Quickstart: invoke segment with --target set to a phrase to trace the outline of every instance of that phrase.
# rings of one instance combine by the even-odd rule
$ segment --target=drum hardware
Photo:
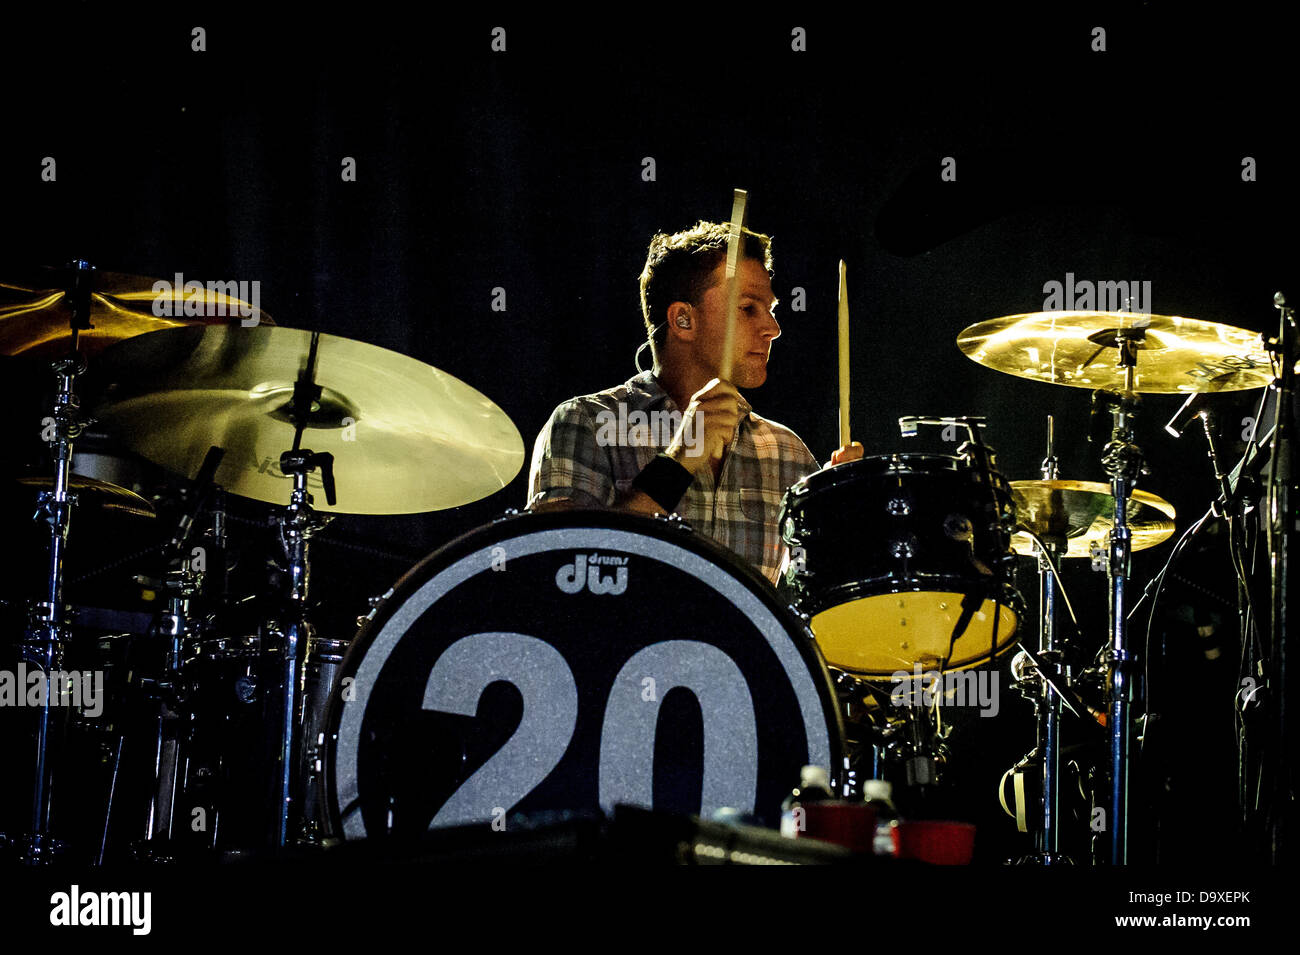
[[[279,744],[276,750],[276,770],[278,786],[277,815],[273,846],[283,850],[299,833],[291,833],[291,827],[310,825],[301,811],[308,798],[301,788],[311,776],[304,773],[305,748],[303,738],[304,698],[306,690],[308,646],[315,637],[313,627],[307,620],[311,538],[331,520],[313,511],[313,498],[307,489],[308,475],[320,471],[327,503],[333,508],[337,503],[332,454],[300,448],[303,432],[320,402],[324,389],[316,381],[320,334],[312,332],[307,359],[294,385],[290,414],[294,427],[293,447],[279,456],[280,471],[294,480],[290,501],[279,518],[280,539],[288,565],[288,584],[279,634],[281,659],[281,721],[278,728]]]
[[[169,592],[167,612],[161,615],[154,633],[167,643],[161,678],[141,685],[157,707],[157,715],[153,718],[152,763],[153,784],[146,817],[144,841],[133,846],[135,857],[167,862],[169,848],[173,841],[177,796],[185,776],[186,757],[184,751],[192,714],[189,707],[190,695],[184,676],[185,641],[191,637],[194,629],[191,601],[202,590],[204,574],[193,570],[190,559],[183,557],[181,569],[169,572],[164,585]]]
[[[831,669],[845,728],[846,764],[854,781],[898,777],[900,786],[917,787],[938,785],[948,755],[946,740],[949,731],[941,727],[937,714],[943,697],[938,693],[930,706],[920,705],[913,695],[921,689],[914,686],[910,692],[898,686],[880,686],[845,671]],[[856,786],[843,790],[846,798],[860,796],[860,790]]]
[[[173,566],[153,589],[168,593],[167,610],[157,615],[148,633],[163,645],[161,669],[156,676],[140,677],[138,687],[155,712],[150,719],[151,780],[143,838],[130,846],[133,858],[161,862],[174,860],[177,799],[183,790],[191,755],[189,749],[191,728],[194,717],[187,645],[200,636],[204,625],[194,605],[196,600],[206,598],[210,606],[218,605],[225,591],[224,495],[212,479],[224,453],[220,447],[211,447],[195,479],[180,491],[186,506],[167,545]],[[210,530],[202,547],[189,550],[195,520],[207,509],[211,515]],[[111,789],[105,831],[112,811]]]
[[[1277,369],[1271,385],[1276,401],[1276,418],[1272,439],[1272,452],[1266,483],[1266,541],[1270,572],[1270,624],[1269,683],[1276,688],[1270,702],[1273,741],[1276,747],[1271,768],[1271,812],[1265,822],[1265,834],[1270,860],[1275,864],[1293,856],[1296,823],[1294,758],[1296,742],[1292,705],[1295,698],[1295,678],[1289,643],[1292,628],[1289,606],[1294,597],[1292,550],[1297,529],[1296,506],[1297,501],[1293,406],[1296,347],[1296,326],[1293,308],[1287,306],[1285,297],[1279,290],[1272,299],[1278,311],[1278,333],[1266,343],[1272,366]]]
[[[1108,729],[1111,735],[1111,786],[1110,811],[1108,819],[1112,865],[1124,865],[1128,863],[1130,750],[1131,746],[1132,668],[1136,657],[1129,651],[1126,606],[1126,592],[1130,573],[1131,533],[1128,523],[1129,498],[1139,475],[1145,472],[1141,451],[1134,441],[1133,423],[1141,400],[1135,389],[1138,351],[1145,343],[1147,328],[1140,326],[1116,329],[1113,345],[1118,351],[1117,366],[1124,370],[1123,390],[1118,394],[1101,390],[1094,392],[1094,406],[1108,404],[1113,422],[1111,441],[1102,449],[1102,468],[1110,475],[1114,502],[1114,525],[1111,532],[1108,571],[1110,582],[1110,711]]]
[[[1060,811],[1060,724],[1062,712],[1062,688],[1049,675],[1056,664],[1064,662],[1057,630],[1057,586],[1060,556],[1066,552],[1069,527],[1064,509],[1059,506],[1061,492],[1054,492],[1049,500],[1056,505],[1037,521],[1022,497],[1017,500],[1017,516],[1021,523],[1038,523],[1042,537],[1032,529],[1025,530],[1038,546],[1040,629],[1039,647],[1042,661],[1025,650],[1021,652],[1034,664],[1033,675],[1039,692],[1026,694],[1034,704],[1036,721],[1036,746],[1020,763],[1037,762],[1041,765],[1042,807],[1041,829],[1036,829],[1037,852],[1018,861],[1022,864],[1054,865],[1071,862],[1060,851],[1059,815]],[[1059,460],[1055,454],[1054,419],[1049,415],[1047,421],[1047,452],[1040,469],[1045,484],[1059,479]],[[1023,667],[1015,678],[1016,685],[1023,689],[1030,682]],[[1061,672],[1062,682],[1068,684],[1068,669]],[[1018,670],[1013,663],[1013,675]]]
[[[328,833],[328,811],[323,799],[325,742],[328,725],[326,719],[331,697],[336,689],[338,671],[351,641],[332,640],[316,637],[309,641],[305,666],[307,680],[303,698],[304,712],[302,733],[303,753],[301,764],[303,802],[295,843],[300,846],[324,847],[335,843]]]
[[[55,467],[52,491],[41,494],[38,514],[42,513],[50,529],[46,599],[35,607],[22,647],[24,659],[43,670],[45,693],[37,722],[31,829],[23,838],[22,859],[27,864],[51,863],[64,846],[49,833],[52,778],[51,767],[51,671],[62,669],[67,626],[63,595],[63,567],[74,503],[69,487],[74,442],[86,425],[76,390],[77,377],[85,372],[85,361],[78,348],[80,333],[90,327],[90,303],[94,281],[92,265],[82,259],[71,263],[71,277],[67,297],[68,353],[50,363],[56,382],[54,406],[46,427],[52,426],[49,444]]]
[[[1020,651],[1030,666],[1014,661],[1012,667],[1014,685],[1035,707],[1036,741],[1034,749],[1017,765],[1017,769],[1036,763],[1041,769],[1041,817],[1035,829],[1036,851],[1019,859],[1017,864],[1053,865],[1070,864],[1072,860],[1060,851],[1060,727],[1062,712],[1062,697],[1058,683],[1049,675],[1064,663],[1063,655],[1055,649],[1055,582],[1051,573],[1040,567],[1040,597],[1041,603],[1040,660],[1025,650]],[[1043,562],[1058,559],[1055,551],[1049,546],[1039,558]],[[1061,682],[1068,682],[1068,670],[1057,671]]]
[[[960,332],[956,344],[971,360],[1011,375],[1093,391],[1094,419],[1110,415],[1110,436],[1102,451],[1102,466],[1109,476],[1113,515],[1104,558],[1109,581],[1109,638],[1105,659],[1109,685],[1110,783],[1107,825],[1111,864],[1125,864],[1128,858],[1129,792],[1133,655],[1128,646],[1126,594],[1131,552],[1136,549],[1133,523],[1136,478],[1144,471],[1141,451],[1134,441],[1133,427],[1142,393],[1189,393],[1243,390],[1267,385],[1275,362],[1258,334],[1229,326],[1186,318],[1126,312],[1062,311],[1012,315],[975,324]],[[1283,363],[1288,374],[1293,361],[1289,355]]]
[[[259,633],[254,665],[236,682],[276,711],[274,737],[273,820],[268,820],[267,842],[278,849],[293,842],[320,843],[320,812],[314,790],[318,777],[320,708],[331,687],[312,675],[337,668],[329,644],[316,636],[308,616],[311,538],[331,519],[326,512],[385,514],[415,513],[470,503],[508,484],[524,461],[523,442],[510,420],[483,395],[449,375],[407,356],[335,336],[286,328],[210,326],[166,329],[119,343],[102,356],[102,397],[96,409],[107,429],[139,455],[174,472],[190,474],[202,458],[198,484],[255,500],[282,505],[275,520],[288,569],[280,606]],[[224,508],[214,507],[212,569],[224,568]],[[343,484],[335,489],[333,461],[339,453],[348,460]],[[211,646],[216,667],[229,669],[228,651]],[[215,579],[208,588],[220,598],[225,585]],[[312,449],[303,448],[304,432],[310,432]],[[215,444],[227,452],[214,462]],[[277,676],[264,672],[273,660]],[[323,488],[324,501],[311,495]]]

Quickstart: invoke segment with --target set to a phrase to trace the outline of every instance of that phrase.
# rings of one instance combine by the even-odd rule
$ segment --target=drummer
[[[640,280],[640,302],[654,367],[615,387],[559,404],[537,438],[530,468],[528,508],[537,510],[566,507],[610,507],[646,514],[674,513],[760,570],[774,584],[787,557],[777,524],[781,500],[788,487],[820,467],[796,432],[756,413],[740,392],[765,383],[772,342],[782,334],[775,315],[771,237],[744,229],[737,269],[738,301],[731,380],[718,379],[726,332],[728,225],[702,221],[684,232],[654,235]],[[833,453],[832,465],[862,457],[863,447],[855,442]]]

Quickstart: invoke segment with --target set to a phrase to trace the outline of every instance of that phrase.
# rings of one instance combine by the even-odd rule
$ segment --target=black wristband
[[[673,512],[693,482],[694,476],[689,470],[669,456],[661,453],[649,462],[633,482],[633,487],[646,494],[664,509],[664,513],[669,514]]]

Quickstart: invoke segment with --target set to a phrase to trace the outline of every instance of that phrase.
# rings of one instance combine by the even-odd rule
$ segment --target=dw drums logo
[[[597,553],[578,554],[573,562],[561,566],[556,572],[555,581],[560,590],[569,594],[578,594],[585,588],[596,594],[620,595],[626,591],[628,582],[628,557],[603,556]],[[603,575],[600,566],[610,566],[616,568],[612,579]]]

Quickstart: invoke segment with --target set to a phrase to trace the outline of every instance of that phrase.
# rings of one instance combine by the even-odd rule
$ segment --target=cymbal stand
[[[51,673],[62,668],[67,625],[63,600],[63,566],[75,497],[69,491],[74,442],[90,421],[81,415],[75,380],[85,371],[85,363],[78,351],[79,331],[89,328],[89,311],[93,269],[87,261],[77,260],[72,263],[73,282],[68,297],[71,308],[71,354],[51,363],[57,384],[52,415],[47,421],[52,423],[51,451],[55,466],[53,491],[41,494],[38,516],[43,515],[50,529],[46,599],[37,605],[23,645],[23,657],[42,670],[45,691],[39,713],[36,734],[36,763],[33,787],[31,830],[22,840],[22,861],[27,864],[49,863],[62,850],[62,843],[52,837],[49,830],[52,781],[50,751],[52,693],[62,691],[51,683]]]
[[[281,629],[281,680],[282,692],[276,761],[277,812],[272,844],[281,850],[291,843],[290,831],[298,806],[305,802],[300,792],[303,704],[307,675],[306,660],[314,629],[306,618],[310,569],[309,550],[311,538],[328,523],[329,517],[317,514],[311,506],[313,499],[307,488],[308,476],[319,468],[328,504],[336,505],[332,454],[300,449],[302,433],[323,390],[314,380],[320,333],[313,333],[308,359],[295,384],[291,415],[296,426],[293,448],[280,456],[280,472],[292,477],[294,484],[290,502],[279,519],[280,536],[289,568],[289,583]]]
[[[1036,752],[1042,760],[1042,817],[1036,852],[1019,860],[1023,864],[1060,865],[1073,861],[1060,851],[1060,731],[1063,713],[1061,696],[1045,673],[1045,668],[1040,667],[1038,693],[1034,699],[1037,725]],[[1058,613],[1057,574],[1067,546],[1065,527],[1053,527],[1039,538],[1038,557],[1040,624],[1040,657],[1046,666],[1054,666],[1062,657],[1057,627]],[[1047,454],[1039,470],[1044,480],[1053,481],[1059,478],[1059,461],[1054,452],[1054,419],[1048,415]]]
[[[158,862],[175,860],[176,798],[183,788],[191,755],[189,749],[193,712],[186,670],[186,642],[204,627],[195,607],[195,598],[208,597],[208,605],[216,604],[225,593],[224,491],[213,481],[225,449],[211,447],[191,487],[185,493],[188,504],[169,544],[172,561],[180,566],[167,572],[161,586],[169,592],[167,611],[157,615],[150,636],[166,641],[160,675],[139,679],[153,709],[151,743],[152,780],[143,840],[132,845],[134,858]],[[193,523],[207,506],[211,513],[211,532],[204,538],[205,546],[189,551]],[[111,818],[111,798],[107,815]]]
[[[1287,306],[1285,297],[1280,291],[1274,295],[1274,305],[1279,311],[1279,335],[1267,343],[1274,360],[1277,410],[1267,482],[1267,546],[1269,562],[1270,629],[1269,670],[1272,746],[1272,775],[1266,820],[1269,861],[1275,864],[1292,860],[1296,809],[1294,766],[1296,739],[1289,708],[1294,702],[1294,665],[1290,663],[1290,627],[1288,619],[1293,570],[1291,550],[1297,526],[1294,460],[1293,407],[1296,326],[1293,309]]]
[[[1132,426],[1140,400],[1135,390],[1136,358],[1145,336],[1144,327],[1116,329],[1114,345],[1119,351],[1118,364],[1124,371],[1124,388],[1120,394],[1107,394],[1113,421],[1111,439],[1103,450],[1102,463],[1111,480],[1114,514],[1108,558],[1110,624],[1109,629],[1109,655],[1110,806],[1108,824],[1112,865],[1127,865],[1129,827],[1128,806],[1131,747],[1130,711],[1132,703],[1131,675],[1135,668],[1135,656],[1129,652],[1127,638],[1126,590],[1130,571],[1131,537],[1127,513],[1130,497],[1143,466],[1142,452],[1134,442]],[[1094,401],[1103,393],[1094,392]]]
[[[203,588],[205,574],[194,569],[189,559],[183,559],[181,568],[168,573],[164,586],[170,591],[167,611],[159,616],[155,631],[166,643],[162,677],[156,681],[145,681],[157,706],[157,714],[153,718],[152,754],[153,784],[146,821],[144,841],[133,847],[137,858],[165,861],[169,859],[174,837],[176,798],[184,778],[184,767],[188,759],[185,748],[190,716],[190,705],[182,671],[185,641],[193,634],[193,599]]]

